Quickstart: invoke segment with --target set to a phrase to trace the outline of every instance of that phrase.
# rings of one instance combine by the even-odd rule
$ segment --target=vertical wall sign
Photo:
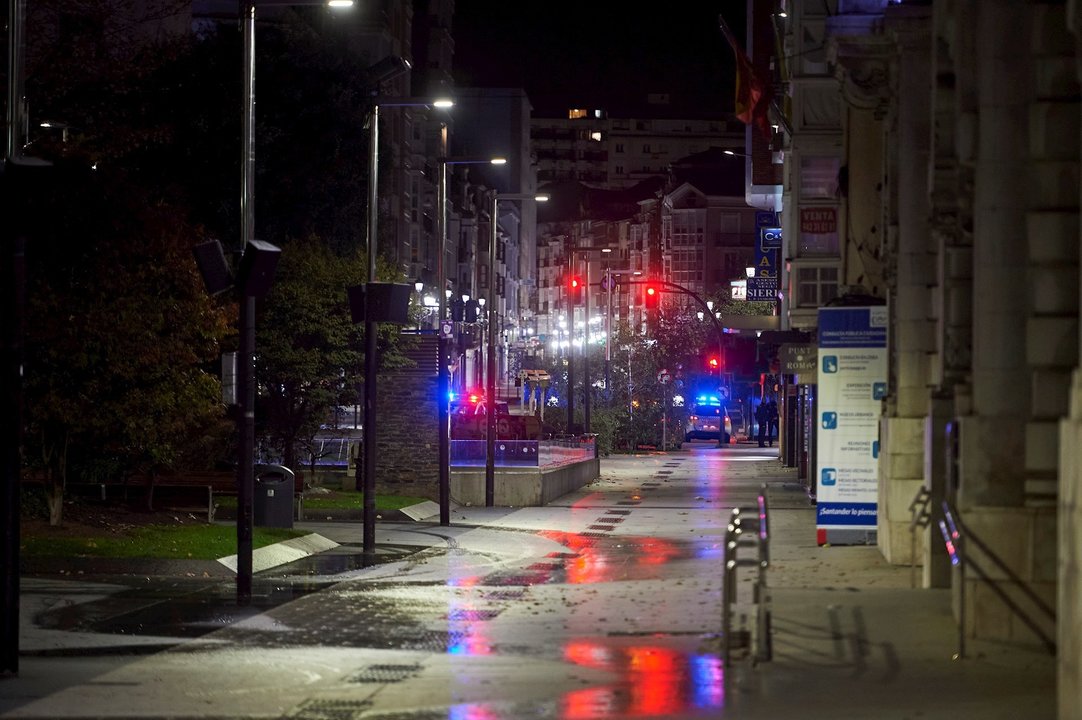
[[[819,389],[817,447],[817,540],[819,544],[858,544],[874,542],[877,522],[878,459],[879,449],[878,429],[881,401],[887,393],[887,306],[820,308],[818,315],[818,385]]]

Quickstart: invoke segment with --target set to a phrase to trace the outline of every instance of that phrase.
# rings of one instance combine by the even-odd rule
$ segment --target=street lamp
[[[254,376],[255,312],[256,297],[251,293],[245,292],[240,296],[238,325],[240,332],[237,362],[238,450],[237,484],[238,489],[237,534],[237,604],[246,605],[250,603],[252,575],[252,510],[254,490],[254,466],[255,437],[254,424],[255,382]],[[243,95],[241,221],[241,253],[254,242],[254,139],[255,117],[255,25],[257,6],[333,5],[325,1],[281,0],[245,0],[241,6],[243,31]],[[351,6],[352,2],[341,0],[332,6],[338,8]]]
[[[443,157],[438,160],[437,227],[437,290],[439,301],[437,322],[438,372],[438,425],[439,479],[438,486],[441,526],[450,525],[450,447],[449,422],[450,382],[447,353],[447,342],[450,338],[450,328],[445,332],[444,324],[447,314],[447,303],[453,294],[447,287],[445,263],[447,236],[447,165],[482,164],[505,165],[507,161],[501,157],[479,158],[453,158]]]
[[[364,471],[362,520],[363,524],[363,552],[367,555],[375,552],[376,391],[378,322],[366,316],[365,325],[364,394]],[[374,285],[377,280],[376,269],[377,247],[379,113],[381,107],[418,107],[446,109],[454,105],[450,99],[440,99],[429,101],[405,98],[385,98],[373,97],[369,119],[369,166],[367,254],[368,258],[368,285]],[[381,83],[410,70],[410,63],[392,56],[384,59],[395,61],[384,71],[377,69],[383,61],[368,71]]]
[[[533,200],[539,202],[546,202],[550,196],[542,194],[516,193],[501,194],[493,189],[490,211],[490,231],[488,266],[488,283],[489,293],[492,300],[488,313],[487,340],[487,365],[486,392],[488,399],[487,414],[485,492],[486,507],[492,507],[494,503],[494,483],[496,420],[496,360],[495,349],[496,343],[497,309],[495,297],[495,260],[498,231],[498,213],[500,200]]]

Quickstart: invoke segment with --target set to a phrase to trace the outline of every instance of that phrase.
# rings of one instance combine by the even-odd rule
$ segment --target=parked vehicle
[[[720,441],[724,444],[729,444],[732,436],[732,422],[726,408],[716,396],[701,396],[689,407],[685,430],[685,442],[699,439]]]

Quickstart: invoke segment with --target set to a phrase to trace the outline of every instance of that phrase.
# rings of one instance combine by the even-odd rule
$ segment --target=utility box
[[[281,465],[256,465],[255,471],[253,519],[255,526],[262,527],[292,528],[294,516],[293,502],[294,498],[295,477],[293,471]]]

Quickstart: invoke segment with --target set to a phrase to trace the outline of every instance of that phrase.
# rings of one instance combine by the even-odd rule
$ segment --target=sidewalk
[[[310,563],[292,563],[258,574],[252,608],[235,608],[231,583],[215,579],[169,579],[144,592],[97,577],[94,582],[25,577],[21,676],[0,680],[0,718],[383,718],[495,720],[505,718],[922,718],[1055,718],[1054,658],[1039,652],[967,640],[967,660],[952,660],[958,638],[947,592],[909,589],[909,569],[888,566],[873,547],[816,547],[813,510],[792,472],[758,448],[708,448],[705,444],[676,452],[604,459],[600,480],[543,508],[454,508],[450,528],[428,519],[378,524],[376,541],[386,563],[356,564],[362,528],[356,523],[306,522],[298,525],[339,545]],[[768,485],[772,531],[768,586],[772,605],[773,659],[756,665],[737,656],[729,669],[720,663],[721,549],[729,506],[751,504],[761,484]],[[751,571],[738,575],[742,594],[753,577]]]

